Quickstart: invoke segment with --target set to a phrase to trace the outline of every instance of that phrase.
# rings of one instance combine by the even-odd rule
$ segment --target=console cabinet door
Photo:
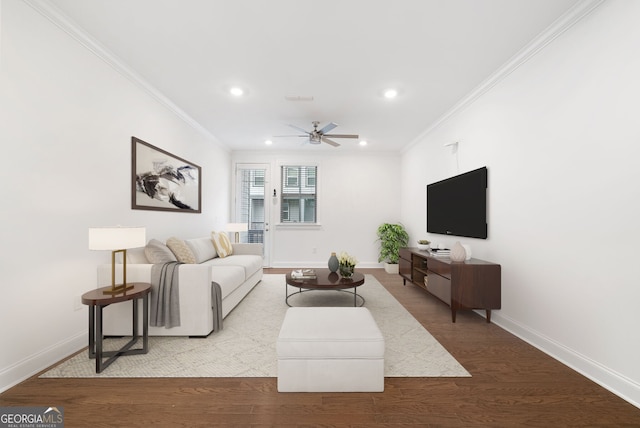
[[[500,265],[477,265],[473,269],[465,268],[467,266],[461,265],[454,268],[453,279],[457,285],[454,290],[452,296],[452,307],[456,309],[501,309],[501,269]]]
[[[427,290],[448,305],[451,305],[451,280],[440,275],[430,270],[427,273],[425,284]]]
[[[410,281],[413,281],[412,276],[412,264],[410,259],[400,258],[399,261],[399,274],[403,277]]]

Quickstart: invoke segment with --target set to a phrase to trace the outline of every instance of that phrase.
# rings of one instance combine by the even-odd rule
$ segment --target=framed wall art
[[[132,209],[161,211],[201,213],[201,167],[174,155],[137,138],[132,136],[132,182],[131,186],[132,204]]]

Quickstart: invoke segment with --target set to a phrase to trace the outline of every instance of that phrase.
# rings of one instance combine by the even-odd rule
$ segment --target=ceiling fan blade
[[[290,124],[288,126],[293,128],[297,130],[306,134],[310,134],[310,132],[309,132],[304,129],[294,125]]]
[[[335,147],[336,147],[340,146],[340,144],[329,139],[323,136],[321,139],[324,142]]]
[[[355,139],[359,138],[359,135],[355,134],[325,134],[323,135],[327,137],[338,138],[355,138]]]
[[[326,125],[321,129],[318,132],[321,134],[325,134],[333,129],[339,125],[333,122],[330,122],[330,123]]]
[[[310,136],[307,134],[305,135],[276,135],[272,137],[276,138],[293,137],[302,137],[307,138]]]

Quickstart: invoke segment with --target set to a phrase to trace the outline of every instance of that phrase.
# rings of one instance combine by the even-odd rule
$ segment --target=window
[[[282,166],[281,174],[282,178],[281,197],[281,212],[280,219],[281,223],[316,223],[317,203],[316,184],[317,166]]]

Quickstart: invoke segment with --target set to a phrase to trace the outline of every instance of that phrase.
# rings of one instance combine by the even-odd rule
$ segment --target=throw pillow
[[[159,241],[155,239],[151,239],[145,248],[145,254],[150,263],[154,264],[159,263],[163,263],[177,261],[176,257],[166,245]]]
[[[195,264],[196,260],[194,255],[184,241],[174,237],[172,237],[167,240],[166,244],[176,257],[179,262],[187,264]]]
[[[215,248],[212,241],[213,240],[206,237],[201,238],[197,238],[185,240],[185,242],[195,256],[196,262],[198,264],[214,258],[217,256]]]
[[[225,232],[219,233],[214,231],[211,235],[213,243],[219,257],[223,258],[233,254],[233,250],[232,245],[228,237]]]

